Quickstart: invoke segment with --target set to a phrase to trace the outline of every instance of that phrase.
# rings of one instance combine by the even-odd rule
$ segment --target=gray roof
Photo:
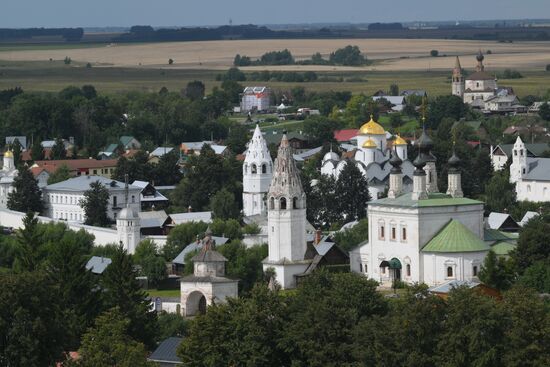
[[[92,273],[97,274],[102,274],[105,270],[112,262],[113,261],[109,258],[94,256],[92,256],[89,260],[86,265],[86,269],[91,271]]]
[[[318,255],[322,256],[326,255],[326,254],[335,244],[328,236],[324,236],[319,243],[314,246],[315,250],[317,251]]]
[[[60,182],[50,185],[46,186],[45,189],[50,190],[80,191],[85,191],[90,189],[90,184],[94,182],[98,181],[106,187],[110,191],[123,191],[125,188],[125,183],[107,178],[102,176],[85,175],[76,177]],[[129,190],[140,190],[140,188],[129,184]]]
[[[539,215],[539,213],[532,211],[527,211],[521,220],[519,224],[521,225],[519,226],[524,226],[529,220]]]
[[[525,146],[527,150],[531,155],[536,156],[540,156],[544,152],[548,150],[550,150],[550,148],[549,144],[543,143],[534,143],[530,144],[526,143]],[[498,148],[500,148],[507,156],[511,156],[512,151],[514,146],[514,144],[502,144],[497,146],[494,150]]]
[[[434,286],[428,289],[429,292],[444,293],[448,293],[453,289],[460,287],[465,286],[469,288],[473,288],[481,284],[480,282],[463,280],[454,280],[447,282],[437,286]]]
[[[504,223],[509,217],[512,221],[513,220],[509,214],[503,213],[491,212],[487,218],[487,222],[489,226],[489,228],[499,230]]]
[[[139,212],[138,215],[140,219],[140,224],[141,228],[149,228],[162,227],[168,217],[168,216],[164,210],[159,211],[155,211]]]
[[[529,163],[529,168],[528,173],[523,176],[522,179],[527,180],[531,180],[550,181],[550,158],[537,158]]]
[[[323,146],[311,149],[299,154],[293,154],[293,158],[297,161],[303,161],[308,158],[317,154],[321,151],[323,147],[321,147]]]
[[[170,337],[161,342],[161,343],[149,357],[148,360],[149,361],[160,363],[163,362],[167,362],[175,364],[182,364],[181,359],[178,357],[176,352],[178,347],[181,343],[184,338],[176,337]]]
[[[147,195],[147,196],[143,194],[144,189],[149,185],[149,183],[145,181],[141,181],[137,180],[132,183],[132,187],[133,186],[141,188],[142,192],[141,191],[140,198],[141,202],[147,202],[168,201],[169,199],[165,197],[167,196],[162,195],[157,189],[153,187],[154,189],[154,193],[151,197],[151,195]]]
[[[200,276],[191,275],[180,278],[180,282],[187,282],[208,283],[231,283],[238,282],[238,280],[226,278],[225,277],[207,276]]]
[[[171,219],[173,220],[176,225],[184,223],[193,222],[199,222],[201,221],[205,223],[212,223],[212,211],[207,211],[205,212],[196,212],[180,213],[176,213],[170,214]]]
[[[172,261],[172,263],[178,264],[185,265],[185,258],[187,254],[191,252],[196,251],[202,248],[202,243],[200,242],[194,241],[186,246]],[[229,239],[224,237],[212,236],[212,238],[214,241],[216,245],[222,245],[228,242]]]
[[[7,145],[12,145],[16,138],[24,150],[25,149],[27,148],[27,140],[26,136],[7,136],[5,139],[6,146]]]
[[[191,259],[194,262],[226,262],[227,260],[225,257],[218,252],[214,250],[209,250],[205,251],[201,251]]]
[[[157,157],[161,157],[168,153],[169,153],[175,148],[169,147],[158,147],[150,153],[150,156],[153,157],[153,156]]]

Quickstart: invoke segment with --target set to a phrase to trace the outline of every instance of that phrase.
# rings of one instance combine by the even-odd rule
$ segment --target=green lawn
[[[175,298],[180,297],[180,291],[179,289],[171,290],[162,290],[150,289],[146,291],[151,298],[160,297]]]
[[[100,67],[86,68],[84,64],[65,65],[61,60],[52,61],[18,62],[0,60],[0,90],[17,86],[21,86],[24,90],[37,91],[58,91],[69,85],[81,86],[87,84],[93,84],[100,92],[113,93],[132,91],[141,91],[156,92],[164,86],[173,91],[180,91],[189,81],[200,80],[205,83],[208,92],[222,83],[215,80],[220,70],[210,70],[142,68]],[[372,94],[378,90],[388,90],[390,85],[395,83],[399,85],[400,90],[409,89],[424,89],[431,95],[449,95],[451,87],[450,80],[451,71],[403,71],[393,72],[360,70],[362,71],[330,72],[319,72],[318,77],[343,78],[342,82],[332,81],[322,82],[292,83],[271,81],[267,82],[249,81],[241,84],[267,85],[273,89],[287,91],[296,86],[302,86],[308,91],[349,91],[356,93]],[[549,89],[550,83],[550,72],[520,70],[525,78],[509,80],[499,80],[500,85],[513,87],[518,95],[538,94]],[[346,81],[355,78],[360,78],[365,81],[358,82]],[[83,45],[83,47],[97,47],[97,44]]]

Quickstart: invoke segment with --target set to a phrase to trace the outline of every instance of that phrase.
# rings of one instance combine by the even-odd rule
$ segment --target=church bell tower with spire
[[[263,263],[264,271],[272,267],[275,272],[275,279],[283,289],[296,287],[296,275],[303,273],[311,261],[305,260],[305,256],[307,244],[306,235],[306,198],[302,187],[300,178],[286,134],[284,134],[280,144],[274,167],[273,176],[267,197],[268,204],[268,257]]]
[[[462,98],[464,97],[465,85],[465,80],[463,74],[462,69],[458,55],[456,58],[455,65],[453,69],[452,78],[452,94]]]
[[[252,138],[249,144],[243,167],[243,212],[245,216],[265,215],[267,211],[265,197],[266,197],[273,174],[273,163],[265,140],[258,125],[257,124]]]

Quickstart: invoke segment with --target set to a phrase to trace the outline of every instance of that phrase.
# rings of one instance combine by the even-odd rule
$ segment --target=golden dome
[[[364,148],[377,148],[377,144],[371,139],[369,138],[370,139],[366,140],[362,146]]]
[[[398,135],[397,134],[393,144],[394,145],[396,146],[407,145],[407,143],[403,138]]]
[[[385,131],[383,127],[375,121],[374,120],[372,114],[371,117],[370,121],[362,125],[360,129],[359,134],[364,135],[385,135]]]
[[[13,157],[13,152],[11,150],[7,150],[4,154],[4,158],[13,158],[14,156]]]

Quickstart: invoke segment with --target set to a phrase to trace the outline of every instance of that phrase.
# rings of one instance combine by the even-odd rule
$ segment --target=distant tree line
[[[398,30],[403,29],[403,25],[400,23],[371,23],[373,24],[369,24],[368,29],[371,30],[390,30],[388,29],[394,30]]]
[[[270,65],[292,65],[296,64],[303,65],[334,65],[355,66],[359,66],[367,64],[367,58],[361,52],[358,46],[353,46],[349,45],[345,47],[338,49],[330,54],[328,59],[326,59],[319,53],[312,55],[310,59],[304,60],[296,61],[291,52],[287,49],[280,51],[271,51],[264,54],[257,60],[252,60],[249,56],[237,54],[234,59],[234,66],[247,66]]]
[[[16,40],[27,39],[34,37],[45,36],[59,36],[63,37],[66,41],[70,41],[72,42],[81,40],[84,33],[84,30],[81,28],[32,28],[18,29],[0,28],[0,41],[5,40],[12,39]]]

